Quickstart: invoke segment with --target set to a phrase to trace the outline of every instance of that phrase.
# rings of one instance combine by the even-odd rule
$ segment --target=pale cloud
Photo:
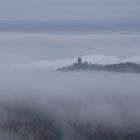
[[[22,57],[27,57],[31,59],[35,59],[40,60],[44,59],[48,60],[65,59],[73,58],[86,55],[95,54],[108,55],[120,57],[122,58],[135,56],[140,55],[140,46],[139,48],[140,42],[140,35],[138,34],[83,34],[85,35],[79,34],[27,34],[1,33],[0,36],[0,52],[3,53],[9,53],[18,55]]]
[[[128,32],[126,31],[135,32],[140,32],[140,25],[139,27],[140,19],[140,2],[137,0],[116,0],[118,1],[112,0],[27,0],[22,1],[20,0],[0,0],[0,31],[22,31],[30,32],[34,31],[39,32],[69,32],[73,31],[80,32],[78,31],[85,32],[92,32],[100,31],[102,32],[107,31],[111,31]]]
[[[93,19],[98,18],[100,19],[107,18],[119,17],[123,18],[128,17],[139,17],[139,11],[140,2],[137,0],[120,0],[116,1],[112,0],[65,0],[27,0],[23,1],[19,0],[0,0],[0,19],[17,19],[42,20],[50,20],[77,19]]]
[[[19,70],[30,70],[34,71],[39,70],[46,71],[56,71],[56,69],[66,66],[70,65],[77,62],[77,58],[65,59],[51,60],[41,59],[43,60],[31,59],[29,58],[16,55],[7,53],[0,53],[0,71],[4,71]],[[87,61],[88,63],[97,64],[105,65],[108,64],[116,64],[120,63],[131,62],[140,64],[140,54],[139,56],[135,56],[123,59],[119,58],[115,56],[111,56],[95,54],[90,54],[92,55],[88,55],[82,56],[82,60],[83,62]]]

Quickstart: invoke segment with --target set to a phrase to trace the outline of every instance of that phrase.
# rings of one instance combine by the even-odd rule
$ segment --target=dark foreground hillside
[[[139,140],[140,138],[140,131],[126,132],[119,132],[111,130],[106,128],[98,127],[95,129],[94,130],[90,124],[80,124],[76,123],[70,124],[69,123],[65,124],[69,128],[68,132],[62,128],[62,126],[59,128],[55,127],[55,125],[51,125],[54,123],[49,121],[47,122],[37,122],[31,123],[33,122],[28,123],[24,122],[7,122],[3,124],[0,125],[0,136],[2,140],[12,140],[10,139],[17,140],[15,139],[22,140],[62,140],[66,139],[79,140]]]
[[[9,114],[9,115],[5,121],[0,122],[0,139],[3,140],[140,140],[140,129],[136,129],[118,130],[101,126],[97,126],[95,127],[92,123],[79,122],[69,121],[65,121],[57,119],[57,120],[52,118],[54,117],[47,116],[47,115],[36,110],[31,110],[27,108],[18,108],[12,112],[13,110],[6,108]],[[14,115],[16,117],[13,117],[13,113]]]

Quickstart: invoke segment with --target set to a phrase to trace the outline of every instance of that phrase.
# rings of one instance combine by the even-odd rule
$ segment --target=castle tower
[[[78,60],[78,64],[82,64],[82,58],[79,57]]]

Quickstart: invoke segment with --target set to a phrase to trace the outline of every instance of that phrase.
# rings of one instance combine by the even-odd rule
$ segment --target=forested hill
[[[129,72],[140,73],[140,65],[135,63],[127,62],[127,63],[111,64],[106,65],[94,64],[90,64],[86,62],[84,63],[75,63],[69,66],[63,67],[56,70],[59,71],[83,71],[87,70],[92,71],[101,71],[116,72]]]

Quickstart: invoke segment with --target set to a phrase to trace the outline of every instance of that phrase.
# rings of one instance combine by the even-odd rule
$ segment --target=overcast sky
[[[135,19],[139,20],[140,14],[139,16],[140,8],[140,1],[138,0],[86,0],[23,0],[25,1],[19,0],[0,0],[0,19],[3,20],[41,20],[45,21],[52,20],[62,20],[66,19],[71,20],[86,20],[84,19],[91,20],[95,20],[99,19],[103,20],[103,19],[107,20],[112,18],[119,19],[128,19],[130,20],[135,18]]]
[[[102,31],[100,32],[109,31],[114,31],[125,32],[129,31],[134,32],[139,32],[140,28],[139,23],[140,25],[140,1],[138,0],[81,0],[23,0],[25,1],[19,0],[0,0],[0,31],[17,31],[15,30],[25,31],[58,32],[74,31],[81,32],[79,31],[91,32]]]
[[[130,57],[139,58],[140,54],[140,1],[138,0],[23,0],[0,0],[0,63],[13,62],[26,62],[31,60],[36,61],[40,61],[63,59],[72,59],[79,56],[88,56],[85,58],[90,58],[93,54],[92,61],[96,56],[97,54],[102,55],[111,56],[120,58],[126,58]],[[105,59],[104,56],[100,58]],[[114,62],[111,60],[109,60],[109,62]],[[113,57],[108,57],[110,59]]]
[[[0,33],[0,69],[10,69],[15,67],[18,68],[44,69],[49,68],[54,69],[74,63],[79,56],[83,57],[84,61],[95,63],[104,64],[110,64],[124,62],[135,62],[140,64],[140,34],[57,34],[27,33]]]
[[[19,33],[21,34],[13,33],[1,33],[0,36],[0,49],[1,53],[10,53],[16,55],[28,57],[32,59],[61,59],[68,58],[66,59],[73,58],[79,56],[89,55],[94,54],[99,54],[116,56],[122,58],[135,56],[140,54],[140,35],[138,34],[127,34],[129,35],[123,34],[71,34],[35,34]]]

